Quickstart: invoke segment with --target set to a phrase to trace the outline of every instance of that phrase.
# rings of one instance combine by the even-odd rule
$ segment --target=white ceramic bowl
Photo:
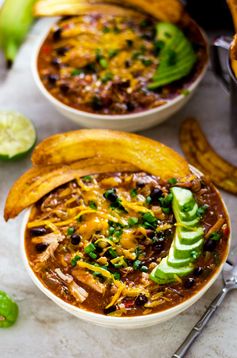
[[[25,232],[30,213],[30,209],[27,209],[22,223],[21,234],[21,251],[25,267],[35,285],[47,296],[59,306],[71,314],[81,319],[95,324],[101,326],[113,328],[131,329],[142,328],[154,325],[172,318],[188,308],[203,296],[203,295],[217,279],[227,258],[230,246],[231,236],[230,232],[226,254],[221,264],[218,269],[204,287],[191,297],[185,301],[173,307],[163,311],[143,316],[125,317],[112,317],[99,314],[84,310],[67,303],[55,295],[41,283],[41,282],[37,277],[30,266],[26,253],[25,246]],[[228,212],[224,202],[222,201],[229,219]]]
[[[85,111],[78,110],[64,104],[51,95],[49,91],[45,87],[42,82],[39,75],[37,65],[38,54],[48,32],[44,34],[35,48],[33,55],[32,69],[35,82],[41,93],[45,96],[48,101],[52,103],[57,110],[64,116],[72,120],[83,127],[92,128],[98,128],[129,131],[140,131],[154,126],[164,121],[181,109],[189,100],[198,86],[205,74],[207,68],[208,62],[204,65],[202,70],[196,79],[188,86],[187,85],[188,94],[182,95],[184,94],[179,95],[172,99],[169,99],[165,105],[133,114],[117,115],[108,115],[85,112]],[[197,24],[193,22],[194,26],[198,28],[206,44],[207,51],[208,53],[208,42],[205,33],[199,28]]]

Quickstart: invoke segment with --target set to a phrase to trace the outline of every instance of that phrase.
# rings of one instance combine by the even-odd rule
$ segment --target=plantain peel
[[[160,177],[166,179],[173,177],[181,178],[187,176],[190,172],[187,162],[177,153],[163,144],[153,140],[134,134],[124,132],[105,130],[84,129],[51,136],[39,144],[35,149],[32,155],[32,159],[33,165],[43,165],[66,164],[86,158],[100,157],[128,162],[132,165],[137,167],[141,170]]]
[[[69,165],[55,164],[57,165],[42,166],[34,167],[30,169],[17,180],[9,192],[6,202],[4,212],[4,217],[6,221],[17,216],[21,211],[33,204],[57,187],[77,178],[97,173],[110,172],[136,171],[138,168],[127,163],[122,162],[105,160],[96,158],[92,158],[79,161]]]
[[[178,0],[149,0],[151,1],[143,0],[66,0],[40,0],[35,4],[34,11],[34,16],[48,16],[81,15],[92,13],[101,12],[106,14],[126,16],[131,16],[135,14],[133,9],[149,14],[161,21],[167,21],[175,23],[181,20],[184,10],[182,2]]]
[[[234,166],[219,155],[218,155],[209,143],[206,138],[198,123],[195,119],[191,118],[184,121],[181,126],[180,135],[180,140],[181,146],[186,157],[189,163],[193,165],[199,169],[204,173],[220,188],[233,194],[237,194],[237,167]]]

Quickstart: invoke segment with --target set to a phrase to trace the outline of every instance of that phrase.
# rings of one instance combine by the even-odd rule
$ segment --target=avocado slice
[[[203,236],[203,228],[199,224],[200,217],[197,214],[198,206],[194,198],[193,194],[190,190],[178,187],[173,187],[171,191],[173,195],[172,205],[174,214],[177,222],[177,226],[174,239],[170,248],[169,253],[153,270],[150,276],[152,280],[160,284],[175,282],[177,277],[175,276],[185,276],[192,272],[194,267],[192,263],[201,253],[204,241]]]
[[[187,231],[184,229],[179,227],[177,230],[177,235],[178,233],[180,243],[186,245],[193,244],[202,238],[203,234],[204,233],[202,228],[200,227],[198,227],[194,229],[191,231]]]
[[[166,258],[163,258],[159,265],[156,266],[153,270],[150,275],[150,278],[154,281],[159,284],[162,284],[169,283],[177,281],[176,276],[181,276],[179,277],[185,276],[189,274],[193,271],[193,265],[191,264],[181,267],[173,267],[169,265],[167,261],[169,257],[164,257]]]
[[[190,260],[190,262],[193,258],[192,253],[196,252],[196,256],[199,256],[199,254],[201,251],[204,241],[204,239],[202,238],[192,244],[181,244],[180,240],[178,235],[176,233],[174,241],[174,257],[178,259],[181,258],[179,259],[189,258]]]
[[[157,35],[157,40],[164,43],[164,47],[161,49],[160,54],[159,65],[153,77],[153,82],[148,85],[148,89],[154,89],[166,84],[173,82],[189,74],[193,67],[196,61],[196,55],[194,51],[190,42],[179,28],[173,24],[165,22],[161,22],[156,25]]]
[[[186,258],[180,259],[179,257],[179,259],[174,256],[174,244],[172,244],[170,248],[169,253],[167,260],[167,264],[170,266],[175,267],[182,267],[190,264],[190,258]]]

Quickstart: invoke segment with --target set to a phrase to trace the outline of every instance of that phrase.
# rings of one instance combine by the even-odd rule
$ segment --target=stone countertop
[[[4,290],[14,297],[19,304],[20,312],[19,319],[14,327],[0,331],[0,342],[1,358],[37,358],[46,357],[69,358],[73,357],[122,358],[166,358],[170,357],[202,314],[221,287],[221,279],[218,280],[200,300],[185,312],[167,322],[145,329],[124,331],[102,328],[86,323],[68,314],[58,307],[35,287],[25,270],[20,256],[19,243],[19,233],[22,216],[6,224],[1,216],[6,195],[11,185],[30,165],[30,157],[17,162],[0,164],[0,289]],[[37,129],[39,141],[49,135],[78,128],[74,123],[62,117],[40,94],[34,83],[30,66],[33,49],[41,31],[47,28],[49,20],[44,19],[37,23],[20,51],[13,68],[6,76],[1,65],[0,76],[0,108],[20,111],[33,120]],[[181,121],[188,116],[194,116],[199,119],[213,146],[225,157],[237,165],[237,149],[232,142],[229,130],[229,99],[209,69],[203,81],[195,94],[186,107],[162,125],[142,132],[143,135],[159,140],[181,152],[178,140],[178,133]],[[237,330],[233,327],[237,321],[237,307],[236,302],[237,292],[233,292],[225,301],[201,336],[196,342],[188,354],[186,358],[237,358]],[[237,232],[237,221],[236,208],[237,198],[227,193],[222,193],[232,218],[233,233]]]

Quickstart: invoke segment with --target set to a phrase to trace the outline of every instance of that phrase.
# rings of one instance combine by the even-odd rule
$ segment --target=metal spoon
[[[201,333],[209,321],[223,301],[226,295],[232,290],[237,288],[237,248],[231,252],[227,261],[224,266],[222,274],[223,282],[223,287],[219,294],[216,297],[209,306],[208,308],[201,318],[196,324],[191,331],[184,341],[171,358],[183,358],[196,339]]]

